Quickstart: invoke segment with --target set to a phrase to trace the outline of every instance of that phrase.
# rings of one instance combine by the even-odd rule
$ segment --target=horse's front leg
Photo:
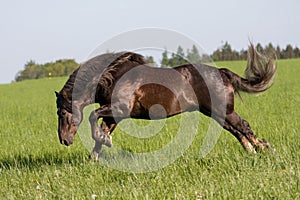
[[[92,136],[95,141],[108,146],[110,147],[111,145],[110,139],[107,134],[105,134],[104,130],[107,130],[106,126],[103,122],[100,129],[98,125],[98,120],[99,118],[103,118],[107,116],[112,117],[111,114],[110,106],[107,106],[105,105],[91,112],[89,119],[89,120],[91,127],[92,132]]]
[[[101,143],[97,141],[95,141],[95,145],[92,151],[90,156],[92,157],[90,158],[97,161],[98,160],[100,151],[102,147],[102,143]]]
[[[112,140],[110,134],[113,131],[117,124],[114,120],[112,116],[111,107],[106,105],[97,109],[91,113],[89,119],[91,126],[92,132],[92,136],[95,141],[95,145],[91,155],[92,158],[97,159],[100,151],[103,144],[109,147],[113,146],[112,145]],[[98,120],[99,118],[103,118],[102,124],[100,129],[98,125]]]

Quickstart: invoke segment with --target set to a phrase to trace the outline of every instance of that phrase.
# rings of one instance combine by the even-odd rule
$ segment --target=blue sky
[[[110,38],[123,32],[145,27],[155,27],[177,31],[191,38],[203,47],[209,53],[222,45],[222,41],[228,41],[235,50],[247,49],[249,39],[255,43],[259,42],[264,45],[271,42],[284,48],[287,44],[300,47],[300,10],[300,0],[247,0],[243,1],[233,0],[220,1],[214,0],[204,1],[200,0],[182,1],[157,0],[147,1],[137,0],[109,1],[91,0],[87,1],[63,0],[54,0],[48,1],[32,0],[20,1],[14,0],[0,0],[0,83],[11,83],[18,71],[23,69],[26,62],[32,60],[43,63],[63,58],[74,58],[78,62],[84,61],[87,57],[97,46]],[[176,46],[178,41],[173,41]]]

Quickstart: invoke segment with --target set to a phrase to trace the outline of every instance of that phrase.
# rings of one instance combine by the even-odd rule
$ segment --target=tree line
[[[284,48],[282,48],[279,46],[274,47],[272,43],[270,43],[264,47],[259,43],[255,46],[255,47],[257,51],[273,57],[276,56],[278,60],[279,59],[283,59],[300,58],[300,49],[297,47],[293,48],[293,46],[289,44]],[[213,52],[212,56],[211,57],[214,61],[241,60],[246,60],[247,58],[247,50],[243,50],[239,51],[233,50],[228,42],[224,42],[226,43],[220,48]]]
[[[212,61],[222,61],[247,60],[247,50],[243,50],[239,51],[233,50],[231,46],[227,41],[221,47],[214,51],[211,55],[205,54],[200,54],[199,51],[194,44],[191,49],[187,49],[185,53],[184,49],[180,46],[178,46],[177,52],[170,55],[166,49],[162,54],[162,58],[160,61],[160,67],[171,67],[181,65],[188,63],[208,63]],[[54,62],[50,62],[43,64],[38,64],[34,61],[30,61],[25,64],[24,69],[17,74],[14,81],[20,81],[30,79],[37,79],[41,78],[52,77],[67,76],[71,74],[79,65],[74,59],[61,59]],[[298,47],[294,47],[289,44],[285,48],[281,48],[278,46],[275,47],[270,43],[264,47],[259,43],[255,47],[258,51],[271,56],[281,59],[300,58],[300,51]],[[155,62],[153,56],[146,56],[146,61],[153,64],[153,65],[158,66]]]
[[[198,49],[194,45],[191,50],[189,48],[185,54],[181,46],[179,46],[176,53],[171,54],[170,59],[168,56],[167,49],[162,54],[161,66],[167,66],[171,67],[188,63],[208,63],[212,61],[226,61],[243,60],[247,60],[248,54],[248,50],[244,50],[238,51],[232,49],[231,45],[227,41],[221,47],[214,51],[211,55],[205,54],[200,55]],[[300,49],[297,47],[293,48],[290,44],[285,47],[287,48],[280,48],[279,46],[275,47],[270,43],[264,47],[259,43],[255,47],[257,51],[270,56],[279,59],[283,59],[300,58]]]
[[[23,70],[17,73],[16,78],[15,76],[15,81],[21,81],[31,79],[37,79],[44,78],[48,77],[48,78],[52,77],[67,76],[71,74],[79,65],[74,59],[61,59],[54,62],[50,62],[43,64],[38,64],[34,61],[30,61],[26,63]]]

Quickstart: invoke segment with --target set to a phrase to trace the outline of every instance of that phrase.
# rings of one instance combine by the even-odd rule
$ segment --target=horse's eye
[[[66,111],[63,111],[62,114],[63,116],[66,115]]]

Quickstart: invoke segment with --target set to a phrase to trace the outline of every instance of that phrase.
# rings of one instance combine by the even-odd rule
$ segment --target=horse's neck
[[[93,97],[92,92],[96,92],[94,91],[92,91],[90,87],[83,87],[75,86],[75,84],[73,84],[73,88],[72,89],[67,91],[68,95],[67,94],[68,98],[69,96],[68,101],[72,103],[72,107],[75,107],[76,109],[83,110],[84,107],[88,105],[93,103]],[[75,87],[77,88],[74,88]]]
[[[97,98],[102,95],[99,95],[98,92],[103,90],[101,89],[102,85],[99,85],[99,82],[93,82],[93,79],[91,79],[90,82],[87,82],[84,88],[80,87],[76,89],[73,88],[71,92],[75,94],[71,94],[72,100],[72,107],[75,106],[75,108],[81,111],[88,105],[95,103],[99,103],[101,101]],[[129,64],[128,63],[120,65],[117,71],[114,75],[114,81],[116,81],[121,78],[124,74],[133,68],[140,65],[139,63],[131,63]]]
[[[84,108],[85,107],[89,105],[94,103],[93,98],[92,100],[91,95],[88,95],[85,93],[82,94],[76,94],[81,97],[79,98],[74,98],[72,101],[72,107],[74,107],[76,109],[80,110],[82,112]]]
[[[77,113],[78,111],[82,112],[84,107],[90,104],[91,100],[87,98],[87,95],[85,95],[78,93],[73,93],[73,88],[63,88],[60,93],[62,94],[65,102],[64,103],[68,110],[72,112],[73,112],[76,110]]]

